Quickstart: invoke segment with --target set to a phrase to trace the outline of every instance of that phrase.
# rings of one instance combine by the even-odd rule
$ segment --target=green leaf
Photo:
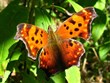
[[[24,7],[18,4],[20,3],[19,1],[21,0],[15,0],[11,2],[0,14],[0,31],[1,31],[0,35],[1,33],[0,38],[0,64],[3,64],[6,59],[7,58],[9,53],[9,49],[14,43],[15,42],[14,37],[15,34],[17,29],[16,30],[16,25],[22,22],[26,22],[27,20],[28,15],[28,11],[27,8]],[[1,66],[0,69],[1,70],[4,70],[6,69],[6,66],[3,66],[3,69],[2,68]],[[6,74],[1,71],[2,75],[0,75],[1,76],[5,76],[2,74]],[[3,79],[8,79],[4,77]]]
[[[18,60],[21,54],[20,48],[17,48],[11,58],[10,61]]]
[[[96,11],[98,15],[99,16],[95,19],[94,24],[92,28],[92,36],[95,42],[96,40],[97,42],[98,38],[99,40],[102,35],[106,27],[106,23],[107,19],[106,16],[103,11],[98,10]]]
[[[5,60],[1,62],[0,63],[0,77],[3,77],[5,73],[6,68],[9,61],[10,60]]]
[[[48,27],[54,25],[54,23],[52,19],[49,15],[47,11],[43,9],[39,8],[36,8],[35,13],[35,25],[41,28],[42,28],[47,31]],[[52,26],[52,28],[53,28],[53,27]]]
[[[8,78],[11,72],[11,71],[6,70],[4,76],[2,80],[2,83],[6,83],[6,81]]]
[[[65,83],[65,73],[63,72],[59,72],[61,73],[55,73],[57,74],[51,77],[51,78],[54,82],[55,83]]]
[[[98,0],[90,0],[92,1],[88,0],[76,0],[78,3],[79,4],[83,7],[93,7],[95,5]]]
[[[4,68],[1,62],[0,65],[0,78],[3,78],[4,72]]]
[[[34,76],[32,75],[27,74],[27,73],[24,72],[22,73],[23,77],[23,82],[21,83],[38,83],[38,82]]]
[[[108,51],[109,53],[110,51],[110,41],[106,43],[99,48],[99,56],[102,61],[104,61],[106,59]]]
[[[36,65],[32,65],[30,68],[30,71],[35,75],[33,76],[37,76],[36,70],[37,71]]]
[[[82,7],[78,4],[72,0],[67,0],[73,7],[76,12],[78,12],[84,8]]]
[[[38,83],[50,83],[52,82],[47,82],[48,77],[46,80],[46,75],[43,70],[38,68],[37,71],[37,73]]]
[[[70,67],[70,68],[66,70],[66,78],[68,82],[69,83],[81,83],[80,80],[80,72],[78,67],[76,66],[72,66],[74,67]]]
[[[94,6],[96,8],[100,10],[104,10],[105,9],[106,1],[107,0],[98,0]]]
[[[1,31],[0,35],[1,33],[0,38],[0,60],[5,60],[7,57],[9,53],[8,49],[9,49],[12,44],[13,46],[14,41],[15,43],[14,36],[16,32],[16,28],[17,24],[18,24],[22,22],[26,22],[28,17],[28,12],[27,8],[23,7],[24,6],[19,5],[19,1],[21,0],[15,0],[9,4],[0,14],[0,31]]]

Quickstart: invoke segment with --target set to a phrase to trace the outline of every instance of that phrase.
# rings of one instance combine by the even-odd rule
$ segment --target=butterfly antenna
[[[74,14],[69,12],[65,9],[64,11],[65,11],[68,16],[72,16]]]

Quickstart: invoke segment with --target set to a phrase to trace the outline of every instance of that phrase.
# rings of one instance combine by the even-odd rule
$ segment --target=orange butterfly
[[[42,29],[36,26],[30,24],[22,23],[17,26],[17,32],[15,38],[16,39],[22,40],[26,46],[26,47],[28,51],[28,56],[35,60],[37,56],[39,50],[42,48],[41,52],[40,50],[39,63],[39,67],[44,70],[47,74],[53,74],[59,71],[63,70],[72,66],[73,65],[79,65],[79,62],[81,57],[84,53],[85,51],[82,44],[74,39],[75,38],[80,37],[86,40],[90,37],[91,23],[92,21],[97,15],[93,7],[88,7],[84,9],[77,13],[72,15],[72,16],[62,23],[62,25],[58,27],[58,28],[54,33],[51,27],[48,28],[48,33]]]

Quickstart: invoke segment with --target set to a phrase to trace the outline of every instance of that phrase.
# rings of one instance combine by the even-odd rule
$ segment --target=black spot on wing
[[[77,22],[71,19],[68,21],[74,25],[74,24]]]
[[[74,34],[72,33],[74,32],[70,31],[70,35]]]
[[[69,26],[67,26],[66,29],[67,31],[69,28]]]
[[[40,41],[40,45],[41,44],[44,42]]]
[[[40,32],[43,33],[43,31]]]
[[[79,31],[79,29],[77,28],[75,28],[74,31]]]
[[[44,37],[42,36],[44,35],[40,34],[41,37]]]
[[[80,23],[78,23],[78,26],[81,27],[83,25]]]
[[[66,24],[64,24],[64,27],[66,27]]]
[[[46,51],[44,51],[44,55],[48,54],[46,52]]]
[[[37,45],[39,41],[37,40],[35,42]]]
[[[86,20],[86,16],[83,16],[83,19]]]
[[[35,35],[37,35],[37,34],[39,30],[39,29],[36,28]]]
[[[72,40],[69,40],[69,44],[72,48],[73,45]]]
[[[34,41],[34,37],[31,37],[32,41]]]

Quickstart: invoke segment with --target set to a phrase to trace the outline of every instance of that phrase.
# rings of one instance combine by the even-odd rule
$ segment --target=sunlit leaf
[[[42,28],[47,31],[48,27],[51,26],[55,25],[54,24],[54,23],[52,19],[49,15],[47,11],[43,9],[39,8],[36,8],[35,13],[35,25],[41,28]],[[52,28],[53,28],[54,27],[52,27]]]
[[[82,7],[78,4],[72,0],[67,0],[73,7],[76,12],[77,12],[83,9],[83,7]]]
[[[26,22],[27,21],[28,11],[25,7],[19,5],[19,0],[14,0],[14,1],[10,3],[7,7],[7,8],[4,9],[0,14],[0,29],[1,33],[0,38],[0,60],[5,60],[7,57],[9,53],[8,49],[9,49],[11,45],[15,42],[14,37],[14,36],[16,32],[16,25],[22,22]]]
[[[65,83],[65,73],[64,72],[60,72],[55,75],[51,77],[54,82],[55,83]]]
[[[10,61],[18,60],[21,54],[20,49],[19,47],[18,50],[17,48],[12,56]]]
[[[2,83],[6,83],[6,81],[8,78],[11,72],[12,71],[6,70],[4,76],[2,80]]]
[[[6,68],[8,64],[9,60],[5,60],[1,62],[0,63],[0,77],[3,78],[5,73]]]
[[[106,0],[98,0],[94,6],[96,8],[101,10],[105,10],[104,9],[106,5]]]
[[[1,62],[0,65],[0,78],[3,78],[4,72],[4,68]]]
[[[68,82],[69,83],[81,83],[80,80],[80,72],[78,67],[74,66],[66,70],[66,78]]]

